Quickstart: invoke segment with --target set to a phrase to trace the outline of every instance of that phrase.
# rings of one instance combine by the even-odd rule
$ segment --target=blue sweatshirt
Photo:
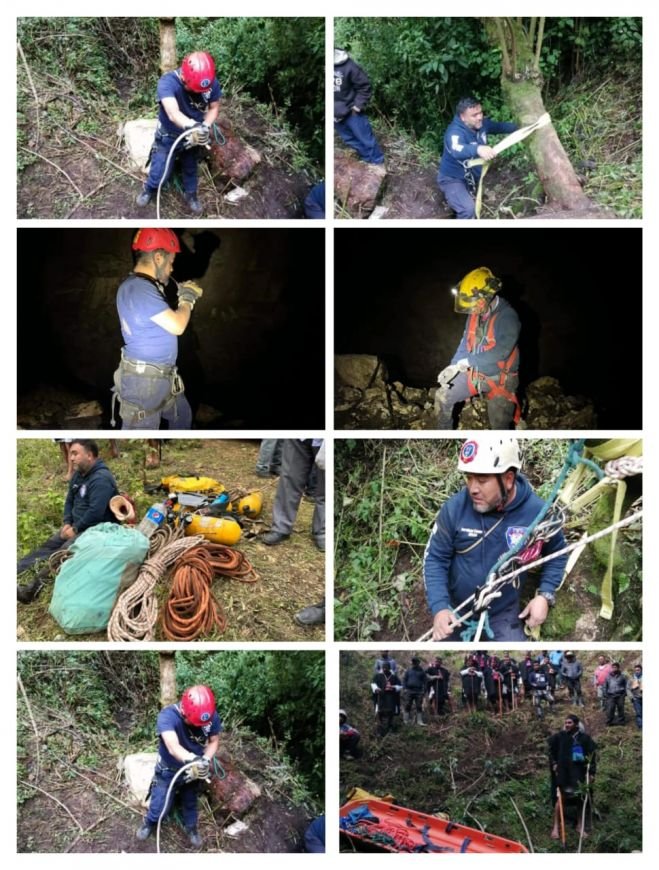
[[[467,337],[470,315],[467,316],[467,321],[460,344],[451,361],[452,365],[463,359],[468,359],[470,368],[473,368],[486,375],[491,376],[499,374],[498,362],[506,360],[518,342],[520,330],[520,321],[516,312],[504,298],[496,296],[485,315],[480,317],[477,332],[477,338],[482,330],[484,340],[478,344],[472,353],[467,353]],[[479,346],[484,343],[488,324],[491,317],[495,317],[493,331],[496,344],[490,351],[479,350]],[[511,367],[511,371],[519,371],[519,353]]]
[[[118,493],[116,482],[111,472],[102,460],[97,459],[89,471],[84,476],[80,471],[75,472],[70,482],[64,508],[63,523],[72,525],[78,534],[93,526],[105,522],[116,522],[116,518],[109,507],[109,500]]]
[[[512,502],[501,511],[495,510],[482,514],[475,511],[466,488],[450,498],[440,510],[425,551],[423,568],[427,600],[433,616],[442,610],[455,608],[486,581],[488,573],[499,557],[509,549],[535,518],[545,503],[535,494],[523,474],[518,473],[516,480],[516,493]],[[554,592],[559,586],[568,557],[566,553],[543,566],[538,591]],[[511,584],[506,584],[501,590],[503,594],[492,602],[489,610],[492,616],[519,602],[518,590]],[[542,546],[541,556],[545,556],[566,546],[562,530]],[[498,522],[503,515],[503,520],[496,529],[483,539],[484,534]],[[466,553],[457,552],[467,549],[479,540],[483,541]],[[525,581],[527,574],[518,575],[521,585]]]
[[[460,120],[459,116],[455,115],[448,127],[444,137],[444,147],[442,156],[439,166],[438,179],[449,179],[464,180],[466,173],[470,173],[477,184],[482,170],[480,166],[468,169],[464,166],[464,162],[478,157],[477,148],[488,143],[488,134],[508,134],[518,130],[517,124],[506,122],[495,122],[488,118],[484,118],[482,126],[478,131],[470,128]]]

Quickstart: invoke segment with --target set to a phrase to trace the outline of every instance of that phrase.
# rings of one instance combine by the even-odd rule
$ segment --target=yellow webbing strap
[[[507,136],[492,148],[497,155],[522,141],[534,132],[550,123],[551,119],[549,113],[545,113],[533,123],[524,127],[520,128]],[[483,180],[489,168],[491,161],[486,161],[482,158],[474,158],[465,162],[466,167],[471,168],[477,166],[482,166],[483,168],[479,181],[476,197],[475,211],[477,219],[480,218],[480,214],[482,205],[482,192]]]

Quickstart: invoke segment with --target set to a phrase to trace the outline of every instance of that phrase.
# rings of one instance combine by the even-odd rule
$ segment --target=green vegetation
[[[583,179],[585,193],[599,205],[612,207],[619,217],[641,218],[642,201],[641,83],[642,19],[621,17],[595,18],[546,18],[540,63],[543,101],[574,167]],[[482,19],[464,17],[404,18],[344,18],[335,20],[335,44],[347,48],[368,73],[373,85],[372,109],[378,134],[387,142],[392,128],[404,130],[421,148],[424,154],[440,155],[443,135],[460,97],[472,93],[482,100],[487,115],[506,120],[511,112],[505,105],[501,85],[501,50],[489,42]],[[502,168],[515,171],[515,178],[507,181],[508,188],[520,186],[506,204],[514,213],[528,206],[527,198],[537,198],[539,181],[527,148],[521,146],[506,155]]]
[[[69,131],[106,137],[111,126],[143,113],[154,113],[156,84],[160,74],[159,26],[156,18],[62,17],[18,19],[18,37],[40,97],[42,136],[59,139]],[[324,77],[324,23],[322,18],[176,18],[177,56],[181,58],[192,50],[209,50],[216,59],[219,80],[225,94],[240,105],[243,95],[266,109],[269,123],[286,136],[295,138],[308,165],[314,164],[317,173],[324,160]],[[19,170],[37,159],[20,148],[26,145],[34,123],[33,94],[23,61],[17,57],[19,113],[18,134]]]
[[[460,442],[453,440],[367,440],[345,439],[335,444],[335,637],[341,640],[416,639],[430,627],[430,615],[425,605],[422,578],[422,557],[434,520],[444,502],[463,486],[463,475],[456,470]],[[543,628],[543,638],[574,639],[576,623],[588,610],[596,623],[599,606],[599,587],[605,571],[586,551],[559,593],[559,602]],[[640,635],[641,549],[638,531],[621,532],[618,546],[626,557],[617,564],[614,579],[618,590],[613,622],[599,621],[600,638],[638,639]],[[565,439],[530,439],[523,442],[525,475],[542,499],[550,496],[566,457],[569,442]],[[536,581],[532,576],[523,592],[523,601],[534,595]],[[587,526],[592,508],[577,519],[581,535]],[[603,508],[606,517],[599,528],[609,525],[612,515]],[[570,528],[570,540],[576,539]]]
[[[110,767],[124,754],[155,749],[154,728],[160,705],[158,652],[56,651],[18,653],[18,671],[42,733],[48,733],[41,760],[45,769],[70,748],[72,732],[79,750],[76,758],[84,765]],[[228,732],[238,732],[248,741],[259,741],[281,770],[277,777],[288,782],[291,800],[314,807],[324,801],[324,655],[320,652],[275,652],[271,651],[204,653],[178,651],[176,655],[178,693],[189,684],[205,683],[211,686],[217,698],[218,711]],[[23,696],[18,692],[18,777],[25,780],[34,760],[33,731]],[[31,789],[19,790],[19,803],[34,795]],[[69,723],[67,729],[52,729],[55,722]]]
[[[348,711],[348,721],[361,732],[362,759],[340,762],[340,801],[345,803],[351,788],[358,786],[376,795],[392,794],[396,804],[425,813],[445,813],[453,821],[530,845],[514,801],[529,831],[535,853],[559,853],[562,845],[549,837],[552,821],[546,739],[562,727],[565,715],[574,711],[563,688],[556,691],[556,703],[540,722],[527,699],[513,712],[505,712],[502,718],[485,707],[474,712],[462,707],[459,670],[465,665],[463,653],[442,650],[443,665],[451,672],[452,713],[439,718],[424,711],[425,728],[397,723],[395,732],[378,739],[369,686],[376,656],[372,653],[346,652],[341,653],[340,706]],[[593,796],[595,810],[591,835],[582,842],[582,852],[630,852],[642,849],[642,732],[636,728],[630,702],[626,702],[627,725],[608,729],[590,683],[599,652],[618,659],[628,676],[638,659],[638,651],[600,650],[577,653],[584,668],[583,686],[586,706],[575,710],[598,745],[597,773]],[[431,661],[427,651],[390,651],[401,672],[416,653],[425,667]],[[568,826],[566,852],[577,852],[579,836]]]

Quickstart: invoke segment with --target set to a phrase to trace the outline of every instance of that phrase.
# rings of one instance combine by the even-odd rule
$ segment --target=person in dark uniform
[[[174,168],[175,156],[172,155],[167,167],[169,155],[178,137],[187,129],[191,134],[176,145],[176,157],[181,163],[184,198],[191,212],[198,216],[203,210],[197,196],[198,172],[198,147],[206,146],[210,140],[210,131],[217,118],[222,91],[215,74],[215,62],[208,52],[193,52],[185,57],[180,68],[165,73],[159,80],[157,88],[157,98],[159,106],[158,124],[151,154],[149,174],[142,191],[137,197],[136,204],[142,208],[149,203],[161,183],[165,184]]]
[[[579,717],[573,713],[565,717],[563,729],[549,737],[550,784],[552,805],[554,809],[554,819],[551,836],[554,840],[560,837],[560,817],[562,812],[565,820],[571,822],[581,833],[581,821],[584,814],[584,801],[587,801],[583,834],[589,829],[592,812],[592,789],[595,776],[597,760],[596,756],[597,746],[595,742],[582,728]]]
[[[202,845],[202,839],[197,830],[197,801],[199,781],[210,776],[210,763],[219,748],[219,735],[222,730],[222,724],[216,710],[215,698],[211,689],[203,684],[185,689],[180,702],[163,708],[158,715],[156,726],[159,739],[158,759],[152,784],[149,808],[143,822],[136,834],[138,840],[145,840],[151,835],[162,815],[163,819],[171,809],[175,795],[179,798],[184,828],[190,842],[196,849]],[[187,764],[191,765],[175,782],[167,801],[167,794],[176,774]]]
[[[63,525],[58,531],[37,548],[21,558],[17,565],[17,574],[24,572],[38,561],[48,559],[53,553],[69,547],[78,536],[87,529],[104,522],[117,522],[109,506],[110,499],[118,493],[117,484],[111,472],[100,457],[97,442],[87,439],[73,439],[69,445],[69,457],[74,474],[69,482],[63,513]],[[16,587],[18,602],[29,603],[35,599],[43,587],[50,572],[46,569],[29,584]]]

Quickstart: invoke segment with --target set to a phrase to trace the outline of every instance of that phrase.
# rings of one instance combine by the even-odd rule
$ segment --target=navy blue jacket
[[[451,361],[452,365],[463,359],[468,359],[469,366],[490,377],[499,374],[500,370],[496,364],[507,359],[517,344],[521,327],[518,315],[509,303],[502,297],[496,295],[485,316],[480,316],[478,333],[483,329],[483,344],[488,322],[491,317],[495,316],[493,331],[495,346],[489,351],[479,350],[478,344],[472,353],[467,353],[467,337],[470,315],[467,315],[467,321],[461,341]],[[514,372],[519,370],[519,353],[509,369]]]
[[[349,115],[353,107],[363,111],[371,97],[372,93],[370,81],[362,68],[346,54],[344,60],[334,64],[334,113],[335,121],[340,121]]]
[[[463,180],[468,172],[477,184],[482,170],[480,166],[468,169],[464,166],[464,162],[478,157],[477,147],[488,144],[488,134],[509,134],[518,129],[516,124],[508,122],[495,122],[488,118],[484,118],[482,126],[479,130],[471,129],[461,121],[457,113],[448,127],[444,137],[444,147],[442,156],[439,166],[438,179],[449,179]]]
[[[491,568],[535,518],[545,503],[535,494],[523,474],[519,473],[516,479],[516,494],[513,500],[502,512],[494,510],[484,514],[477,513],[465,488],[447,500],[439,513],[425,551],[423,568],[427,600],[433,616],[442,610],[455,608],[485,582]],[[542,566],[538,591],[554,592],[560,583],[568,557],[566,553]],[[518,592],[511,583],[502,588],[503,595],[492,602],[489,612],[494,615],[519,603]],[[544,556],[565,547],[564,533],[560,532],[543,545],[541,555]],[[503,522],[484,539],[484,534],[503,517]],[[477,541],[482,541],[467,553],[457,553],[470,547]],[[518,575],[520,583],[524,583],[527,574]]]
[[[93,526],[105,522],[117,522],[109,507],[109,500],[118,493],[117,485],[112,474],[103,461],[97,459],[91,469],[84,475],[77,471],[71,479],[65,503],[63,520],[64,524],[72,525],[78,534]]]
[[[158,750],[162,766],[171,769],[177,769],[183,766],[183,762],[179,761],[170,754],[162,737],[163,733],[173,731],[182,747],[187,751],[193,753],[198,756],[202,756],[204,748],[209,742],[209,738],[220,733],[223,729],[222,723],[217,712],[214,712],[208,724],[197,726],[187,724],[184,720],[178,704],[172,704],[162,709],[158,714],[156,728],[159,739]]]
[[[200,93],[193,92],[186,89],[181,79],[180,69],[163,74],[159,81],[157,87],[157,99],[159,103],[159,111],[158,118],[163,132],[168,135],[177,137],[183,130],[171,121],[162,105],[162,99],[169,97],[176,99],[179,110],[187,117],[199,123],[203,122],[206,113],[211,103],[219,101],[222,95],[221,88],[217,79],[213,78],[207,90]]]

